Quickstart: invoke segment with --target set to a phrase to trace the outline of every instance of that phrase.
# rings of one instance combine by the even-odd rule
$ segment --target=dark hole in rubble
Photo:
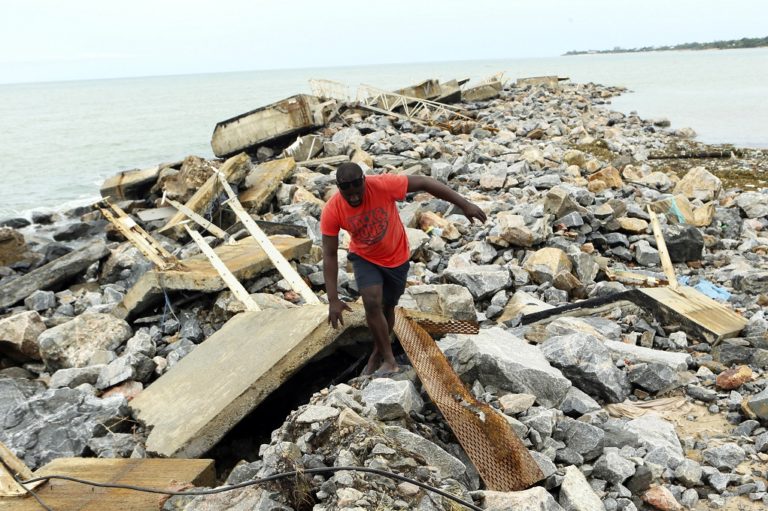
[[[205,456],[215,459],[218,479],[223,482],[237,463],[241,460],[251,462],[259,459],[259,445],[269,443],[272,431],[280,427],[290,412],[309,402],[311,395],[333,384],[345,382],[358,376],[372,347],[370,334],[367,328],[357,328],[346,331],[330,346],[320,353],[272,393],[219,441]]]

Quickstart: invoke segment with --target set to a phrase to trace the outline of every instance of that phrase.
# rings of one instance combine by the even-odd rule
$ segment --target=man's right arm
[[[329,315],[328,319],[333,328],[337,328],[337,323],[343,324],[343,319],[342,314],[343,310],[350,310],[349,306],[338,298],[338,236],[333,236],[323,235],[322,239],[323,257],[323,273],[327,296],[329,303]]]

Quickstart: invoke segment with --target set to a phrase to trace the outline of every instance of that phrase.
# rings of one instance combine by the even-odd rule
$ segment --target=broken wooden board
[[[188,483],[203,487],[215,486],[214,460],[206,459],[180,460],[176,459],[108,459],[86,458],[60,458],[52,461],[34,472],[34,477],[56,474],[99,482],[134,485],[178,491]],[[155,511],[161,508],[167,496],[124,489],[98,488],[69,481],[53,479],[34,491],[50,508],[59,511],[75,510],[82,511]],[[39,511],[42,507],[32,496],[20,497],[0,497],[0,511]]]
[[[328,325],[328,306],[320,304],[287,309],[273,309],[238,314],[134,399],[130,403],[136,418],[152,429],[145,447],[153,454],[170,457],[198,457],[214,446],[225,434],[269,395],[324,348],[328,346],[347,329],[364,326],[365,322],[362,306],[353,305],[353,312],[345,314],[343,327],[337,330]]]
[[[241,151],[251,149],[259,145],[285,137],[298,135],[322,127],[325,123],[325,118],[323,112],[323,105],[317,97],[309,95],[299,94],[236,116],[218,123],[215,127],[211,142],[212,150],[217,157],[225,157]]]
[[[715,345],[724,339],[737,336],[746,325],[747,320],[730,309],[693,288],[685,286],[679,286],[676,291],[667,287],[638,289],[647,298],[643,301],[648,302],[650,297],[658,306],[658,312],[670,322],[680,321],[683,330],[694,334]]]
[[[112,314],[124,319],[142,311],[163,296],[164,290],[168,292],[179,291],[194,291],[217,292],[225,289],[226,285],[217,272],[202,253],[180,262],[180,268],[166,271],[151,270],[142,275],[138,281],[126,294],[122,301],[113,309]],[[240,280],[247,280],[273,267],[271,261],[253,238],[247,238],[234,245],[222,245],[213,249],[230,271]],[[288,259],[298,258],[308,253],[312,244],[311,240],[282,236],[274,236],[269,239],[275,247]]]
[[[157,180],[160,172],[160,166],[156,166],[145,169],[123,171],[105,180],[100,189],[100,193],[103,198],[111,198],[115,200],[132,199],[143,199],[145,194]]]
[[[195,212],[202,215],[212,202],[221,192],[221,188],[216,174],[213,174],[193,195],[185,204],[186,207]],[[241,173],[245,173],[251,166],[250,158],[247,154],[242,153],[227,160],[222,166],[219,172],[223,174],[228,181],[231,181],[233,177]],[[180,223],[187,220],[187,216],[183,213],[179,211],[171,217],[171,218],[159,232],[163,233],[173,238],[179,238],[187,234]]]
[[[715,344],[726,338],[734,337],[748,324],[745,318],[693,288],[681,285],[676,292],[667,287],[634,289],[602,297],[589,299],[534,313],[523,316],[521,322],[526,325],[550,321],[557,317],[595,315],[609,311],[617,306],[623,307],[623,302],[629,302],[647,311],[664,325],[676,324],[690,336]]]
[[[52,290],[56,291],[68,281],[86,269],[93,263],[109,255],[110,251],[103,240],[95,240],[79,250],[75,250],[7,283],[0,287],[0,309],[11,306],[27,297],[36,290]]]
[[[243,191],[239,194],[239,200],[249,211],[260,212],[266,208],[282,183],[292,174],[296,167],[296,163],[293,157],[288,157],[263,163],[259,165],[251,171],[245,179]]]
[[[27,495],[27,489],[33,489],[43,483],[38,482],[23,486],[17,482],[17,479],[23,481],[31,479],[33,476],[30,470],[4,443],[0,442],[0,498]]]

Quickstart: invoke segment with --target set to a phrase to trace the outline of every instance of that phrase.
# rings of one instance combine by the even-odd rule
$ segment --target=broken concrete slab
[[[307,305],[299,308],[241,313],[235,317],[178,363],[173,370],[165,374],[131,402],[136,417],[152,429],[147,441],[147,450],[158,455],[172,457],[193,457],[201,455],[216,444],[229,430],[274,390],[324,348],[330,345],[345,330],[335,330],[327,323],[327,305]],[[355,307],[353,313],[345,315],[344,327],[348,329],[365,325],[362,307]]]
[[[319,128],[325,124],[328,113],[324,111],[328,103],[321,103],[319,98],[309,95],[299,94],[219,122],[215,127],[211,142],[211,146],[215,155],[219,157],[225,157],[283,137],[293,136]]]
[[[79,250],[71,252],[50,262],[45,265],[15,279],[0,287],[0,309],[13,305],[25,298],[35,291],[41,289],[57,290],[68,281],[86,269],[93,263],[107,256],[110,252],[103,240],[95,240]]]
[[[201,186],[185,204],[186,207],[199,214],[203,214],[210,204],[221,192],[219,180],[215,173]],[[245,176],[250,169],[251,165],[250,157],[245,152],[229,158],[222,166],[219,171],[228,182],[240,182]],[[186,232],[180,224],[188,218],[183,212],[179,211],[174,215],[160,231],[173,238],[179,238],[185,236]]]
[[[282,183],[292,174],[296,167],[296,162],[292,156],[263,163],[254,168],[245,178],[244,189],[239,195],[240,203],[250,211],[259,212],[266,208]]]
[[[558,76],[539,76],[537,77],[533,77],[521,78],[517,79],[516,83],[516,87],[535,86],[543,86],[554,89],[559,89],[559,80]]]
[[[157,488],[179,489],[191,485],[206,487],[214,487],[216,477],[213,459],[180,460],[160,459],[107,459],[85,458],[58,458],[33,473],[33,478],[56,474],[104,483],[145,486]],[[54,480],[34,490],[50,509],[77,509],[83,511],[100,511],[105,509],[138,510],[160,509],[167,498],[165,495],[111,488],[94,489],[72,481]],[[40,505],[34,498],[25,497],[0,497],[0,511],[39,511]]]
[[[100,190],[101,197],[115,200],[134,199],[143,199],[146,192],[152,187],[159,177],[161,166],[157,165],[146,169],[137,169],[120,172],[113,176],[106,179],[103,183]]]
[[[113,309],[112,314],[124,320],[143,310],[161,297],[164,292],[185,290],[194,291],[216,292],[225,289],[226,285],[214,268],[202,253],[180,262],[177,268],[165,271],[153,270],[146,272],[126,294],[122,301]],[[239,280],[247,280],[272,267],[271,261],[255,239],[247,238],[234,245],[221,245],[213,250],[230,270]],[[274,236],[269,238],[277,250],[288,259],[298,258],[308,253],[312,244],[311,240],[282,236]]]
[[[464,102],[477,102],[489,100],[499,96],[503,84],[499,81],[493,81],[488,83],[470,87],[461,91],[461,100]]]

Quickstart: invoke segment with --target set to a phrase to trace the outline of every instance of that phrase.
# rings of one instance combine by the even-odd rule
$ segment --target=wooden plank
[[[177,210],[183,213],[193,221],[218,238],[229,242],[231,238],[225,231],[179,202],[169,198],[163,197],[163,202],[167,202],[173,206]]]
[[[202,213],[221,192],[218,179],[215,173],[201,186],[185,204],[189,209],[198,213]],[[249,156],[243,152],[227,160],[218,171],[229,179],[243,171],[251,164]],[[166,233],[169,237],[178,238],[184,236],[186,233],[180,223],[186,220],[187,216],[178,211],[166,224],[159,232]]]
[[[35,477],[57,474],[104,483],[126,484],[178,491],[186,484],[209,487],[216,485],[213,459],[108,459],[86,458],[60,458],[52,461],[34,473]],[[163,495],[140,492],[124,489],[98,488],[61,480],[50,480],[35,491],[50,508],[59,511],[140,511],[159,510],[167,497]],[[41,511],[41,506],[31,497],[0,498],[0,511]]]
[[[103,240],[96,239],[81,249],[70,253],[56,259],[33,271],[14,279],[0,287],[0,309],[13,305],[22,300],[37,290],[57,290],[75,276],[79,274],[94,262],[99,260],[109,255],[110,251]]]
[[[107,220],[111,222],[126,239],[130,242],[146,257],[156,266],[161,269],[167,269],[173,267],[177,262],[176,258],[165,249],[161,245],[118,206],[105,199],[103,205],[98,205],[101,212]]]
[[[146,446],[148,451],[162,456],[177,457],[193,457],[201,455],[213,446],[246,415],[322,350],[333,343],[345,330],[362,327],[365,323],[364,311],[361,305],[351,304],[353,312],[344,314],[344,327],[335,330],[327,322],[327,305],[320,304],[286,309],[274,309],[237,314],[221,328],[130,402],[136,418],[151,428]]]
[[[647,210],[650,216],[653,233],[655,238],[660,259],[663,269],[668,281],[668,287],[674,291],[678,290],[679,286],[675,273],[675,271],[670,258],[657,216],[649,206],[647,206]]]
[[[227,285],[234,295],[245,307],[247,311],[257,311],[261,310],[248,292],[239,281],[229,270],[219,257],[198,232],[185,226],[188,233],[198,246]]]
[[[647,297],[652,299],[664,307],[681,316],[703,331],[701,335],[708,341],[717,344],[723,339],[736,336],[747,325],[747,320],[730,309],[693,288],[685,286],[680,286],[677,291],[665,287],[655,288],[644,288],[639,290]]]
[[[27,491],[24,486],[20,485],[16,480],[14,476],[23,481],[32,478],[32,472],[4,443],[0,442],[0,497],[9,496],[7,497],[15,496],[26,495]],[[33,483],[25,487],[33,489],[43,483]]]
[[[233,191],[222,174],[218,174],[222,185],[229,197],[227,203],[232,209],[240,221],[246,229],[256,241],[272,262],[275,267],[286,280],[294,291],[298,292],[308,304],[316,304],[321,302],[311,289],[301,277],[291,266],[287,260],[272,244],[269,239],[258,226],[253,219],[242,207]]]
[[[165,271],[153,269],[143,274],[135,285],[129,289],[121,303],[113,309],[112,314],[121,318],[127,318],[139,313],[156,302],[163,296],[163,292],[188,291],[219,292],[227,286],[205,256],[199,254],[188,259],[180,261],[179,267]],[[249,237],[232,246],[224,244],[214,249],[227,267],[241,281],[250,279],[273,267],[271,261],[253,238]],[[288,259],[298,258],[308,253],[312,244],[311,240],[282,236],[270,237],[273,245]]]

